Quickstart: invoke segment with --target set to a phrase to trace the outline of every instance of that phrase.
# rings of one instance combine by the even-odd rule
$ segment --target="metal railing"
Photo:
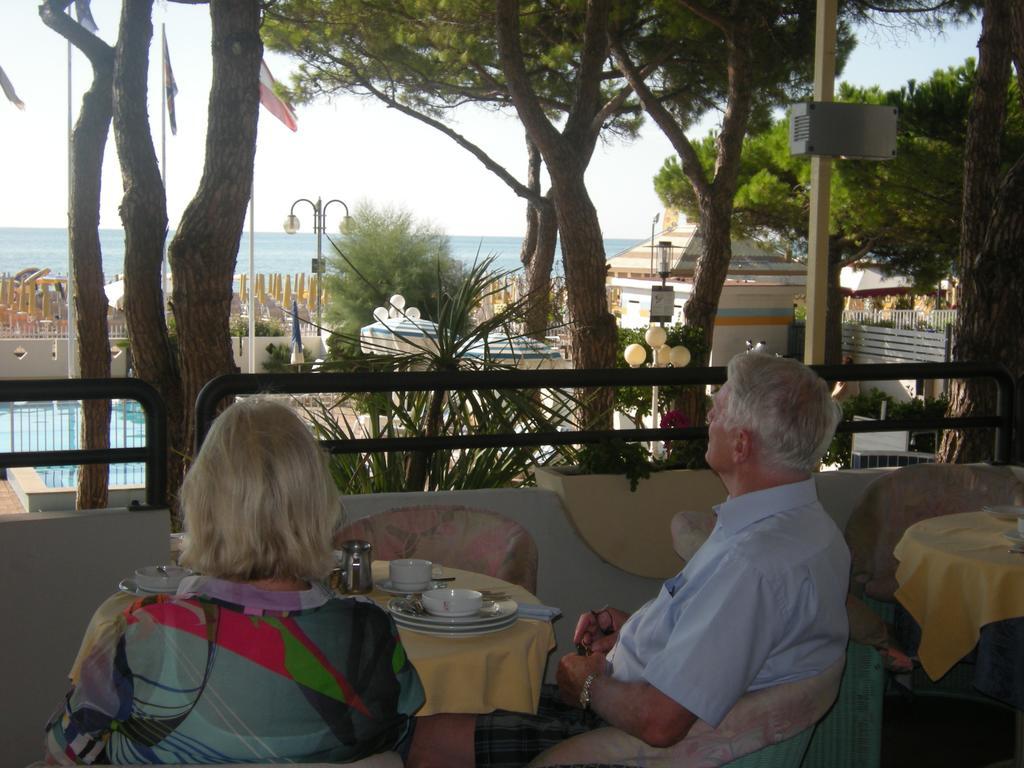
[[[157,390],[141,380],[118,378],[114,379],[72,379],[17,381],[0,381],[0,402],[12,403],[29,402],[126,399],[137,401],[143,409],[145,428],[145,445],[141,447],[90,449],[13,451],[0,452],[0,467],[30,467],[75,464],[103,464],[141,461],[145,463],[146,504],[152,506],[166,506],[167,436],[167,414],[165,405]]]
[[[231,375],[215,378],[203,388],[196,402],[197,445],[201,445],[220,403],[233,396],[266,393],[293,394],[526,389],[530,390],[628,386],[717,385],[726,381],[725,367],[690,369],[637,369],[521,371]],[[137,379],[62,379],[27,381],[0,381],[0,402],[130,398],[140,403],[145,414],[146,440],[145,447],[46,451],[0,451],[0,467],[146,462],[146,502],[152,506],[166,506],[167,415],[165,406],[155,389]],[[1024,432],[1024,380],[1016,383],[1004,365],[985,363],[904,364],[812,366],[825,380],[984,379],[993,381],[997,390],[995,414],[962,418],[928,417],[840,423],[837,432],[877,432],[916,429],[994,429],[992,460],[996,463],[1021,462],[1021,436]],[[424,451],[505,446],[550,446],[593,443],[613,437],[629,441],[674,440],[707,437],[706,426],[677,429],[645,429],[489,434],[467,434],[421,437],[358,438],[323,442],[328,451],[343,453],[379,451]]]
[[[228,397],[261,393],[291,394],[532,389],[565,389],[581,387],[720,385],[726,381],[726,367],[691,368],[515,371],[228,375],[211,380],[200,393],[196,402],[197,448],[201,445],[220,403]],[[837,432],[876,432],[909,429],[995,429],[992,459],[997,464],[1021,458],[1014,450],[1015,418],[1015,381],[1002,364],[973,363],[914,363],[861,365],[811,366],[825,380],[992,379],[998,390],[995,415],[954,418],[926,417],[869,422],[842,422]],[[675,429],[582,430],[565,432],[447,435],[428,437],[385,437],[322,441],[326,449],[340,454],[379,451],[425,451],[506,446],[549,446],[594,443],[613,437],[628,441],[677,440],[707,437],[706,426]]]

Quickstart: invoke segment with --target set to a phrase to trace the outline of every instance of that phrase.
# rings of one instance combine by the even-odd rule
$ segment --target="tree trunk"
[[[1009,351],[1005,340],[1016,338],[1023,326],[1009,327],[1003,317],[1020,316],[1019,251],[993,252],[992,247],[1014,240],[1013,227],[1020,227],[1022,213],[1005,207],[1020,191],[1013,188],[1020,180],[1000,187],[999,150],[1005,120],[1007,93],[1011,70],[1011,17],[1009,0],[987,0],[983,12],[976,82],[968,115],[968,126],[964,158],[964,183],[959,260],[961,280],[960,304],[955,329],[953,360],[1010,363],[1017,358],[1019,376],[1019,351]],[[942,461],[959,463],[983,460],[992,456],[992,434],[990,430],[945,431],[939,452]],[[967,416],[994,413],[994,388],[988,381],[952,381],[948,416]],[[1014,182],[1013,174],[1007,174],[1007,182]]]
[[[551,300],[551,272],[557,240],[557,221],[550,189],[545,198],[545,205],[537,205],[528,201],[526,235],[523,241],[520,258],[524,268],[529,299],[525,320],[525,334],[543,342],[549,328],[548,320]],[[539,195],[542,158],[535,144],[527,136],[527,144],[529,160],[527,186],[533,192]]]
[[[149,126],[147,77],[149,46],[153,32],[151,17],[152,0],[135,0],[123,4],[115,62],[114,85],[114,133],[121,167],[124,192],[120,212],[125,231],[125,312],[133,360],[138,377],[155,387],[162,397],[168,412],[168,480],[167,495],[173,507],[182,476],[183,459],[187,452],[183,427],[183,412],[192,412],[183,400],[179,375],[165,320],[161,276],[164,243],[167,227],[166,200]]]
[[[551,275],[558,238],[558,223],[553,199],[553,193],[550,189],[546,196],[547,205],[535,208],[536,214],[536,236],[531,259],[526,270],[527,288],[530,299],[527,308],[525,333],[543,342],[551,326],[550,319],[552,284]]]
[[[168,252],[174,277],[173,303],[178,332],[184,409],[181,413],[189,453],[194,441],[194,415],[192,406],[200,389],[212,378],[236,371],[228,326],[234,269],[248,201],[251,193],[259,101],[258,78],[263,49],[259,34],[260,4],[245,0],[213,0],[210,4],[212,35],[213,69],[204,170],[197,194],[187,207]]]
[[[829,236],[829,247],[825,328],[825,354],[824,363],[833,365],[842,363],[843,356],[842,346],[843,342],[843,331],[842,316],[844,300],[840,278],[844,262],[840,255],[836,252],[836,236]]]
[[[713,339],[714,325],[721,294],[731,258],[730,216],[732,207],[731,195],[726,198],[718,191],[722,188],[712,187],[709,194],[699,196],[699,227],[702,239],[700,253],[695,265],[692,293],[684,308],[685,325],[700,329],[704,336],[707,353],[692,361],[690,365],[707,366]]]
[[[586,17],[573,101],[561,133],[551,123],[530,84],[519,39],[519,3],[514,0],[502,0],[496,4],[496,30],[500,60],[511,98],[530,139],[537,147],[549,172],[561,240],[571,322],[574,365],[578,368],[608,368],[614,365],[617,332],[614,316],[608,311],[605,285],[606,269],[600,225],[584,179],[600,126],[594,119],[601,110],[602,67],[608,52],[608,21],[612,5],[606,0],[589,0],[586,5]],[[585,428],[596,429],[611,424],[613,391],[602,389],[586,402],[582,419]]]
[[[82,107],[72,135],[70,214],[70,241],[80,375],[85,378],[106,378],[110,376],[110,350],[101,248],[98,233],[103,156],[112,116],[112,97],[114,49],[75,23],[63,12],[68,3],[51,1],[40,7],[41,19],[50,27],[66,38],[87,56],[93,69],[93,82],[83,98]],[[81,446],[89,450],[109,447],[110,402],[106,400],[83,401]],[[108,466],[94,464],[81,466],[78,473],[76,507],[80,509],[101,508],[108,506]]]

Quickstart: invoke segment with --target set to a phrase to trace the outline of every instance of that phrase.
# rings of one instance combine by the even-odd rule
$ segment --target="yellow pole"
[[[809,364],[822,364],[825,358],[825,321],[828,285],[828,254],[830,199],[831,157],[813,156],[811,160],[809,232],[808,239],[807,303],[804,363]],[[815,37],[815,68],[814,101],[833,102],[834,92],[836,41],[836,14],[837,0],[818,0]]]

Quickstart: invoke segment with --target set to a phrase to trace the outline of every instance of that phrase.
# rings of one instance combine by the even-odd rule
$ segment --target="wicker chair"
[[[880,762],[882,713],[887,667],[900,673],[907,658],[899,649],[890,627],[896,616],[897,562],[892,552],[908,526],[927,518],[976,510],[983,504],[1019,504],[1024,502],[1024,479],[1009,466],[921,464],[900,468],[875,480],[867,487],[847,523],[846,538],[851,550],[851,577],[848,607],[851,636],[846,670],[835,707],[818,726],[804,762],[804,768],[877,768]],[[930,680],[918,667],[910,675],[911,689],[918,695],[943,695],[991,701],[972,690],[973,664],[960,663],[937,683]]]
[[[529,764],[530,768],[553,766],[601,765],[688,768],[708,768],[727,765],[733,768],[797,768],[809,743],[815,723],[829,709],[837,694],[844,664],[842,658],[817,676],[744,694],[716,729],[699,720],[685,738],[671,747],[655,748],[615,728],[603,728],[571,738],[544,752]]]
[[[448,566],[490,575],[521,586],[533,594],[537,590],[538,550],[530,533],[516,521],[494,512],[455,505],[423,505],[393,509],[352,522],[336,532],[334,538],[335,546],[348,539],[364,539],[373,544],[375,558],[387,560],[412,557],[427,559]]]

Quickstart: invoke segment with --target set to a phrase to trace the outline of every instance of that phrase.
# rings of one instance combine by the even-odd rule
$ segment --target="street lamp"
[[[340,203],[345,210],[345,214],[339,226],[339,231],[343,234],[349,233],[352,223],[352,218],[347,205],[339,199],[330,199],[325,204],[319,196],[316,202],[306,198],[300,198],[293,203],[283,225],[284,231],[288,234],[294,234],[299,231],[301,225],[299,219],[294,213],[295,206],[302,202],[308,203],[313,208],[314,214],[313,228],[316,235],[316,259],[313,266],[317,276],[317,323],[318,329],[322,328],[323,263],[322,254],[322,238],[326,231],[326,210],[333,203]]]
[[[667,332],[662,325],[651,325],[646,331],[644,337],[652,352],[650,366],[655,367],[669,367],[681,368],[687,366],[691,359],[691,354],[687,347],[680,345],[674,347],[667,345]],[[647,351],[642,344],[634,343],[627,346],[624,351],[624,360],[633,368],[643,366],[647,358]],[[659,424],[659,389],[656,384],[652,389],[652,428],[658,428]],[[650,446],[652,455],[658,455],[657,441],[652,441]]]

